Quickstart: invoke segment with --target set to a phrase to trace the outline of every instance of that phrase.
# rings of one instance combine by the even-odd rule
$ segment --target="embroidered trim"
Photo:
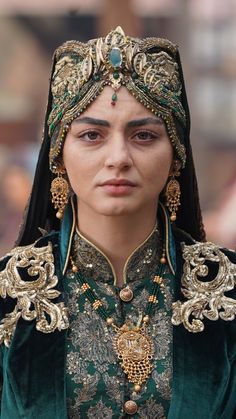
[[[61,293],[55,289],[58,282],[58,278],[55,274],[54,259],[52,251],[52,244],[49,242],[47,246],[38,248],[33,244],[15,248],[7,255],[12,257],[8,261],[4,270],[0,274],[0,296],[3,298],[10,297],[17,300],[14,310],[6,315],[1,321],[0,326],[0,344],[4,343],[8,348],[9,346],[18,321],[21,317],[28,322],[36,319],[36,329],[41,332],[46,333],[54,332],[56,329],[61,330],[69,327],[68,316],[67,310],[63,302],[57,303],[53,303],[50,301],[58,297]],[[34,280],[22,280],[22,268]]]
[[[215,245],[209,242],[200,244],[200,242],[193,245],[183,245],[183,258],[186,260],[183,268],[183,276],[181,281],[183,287],[181,291],[188,301],[182,302],[179,300],[173,303],[173,308],[172,325],[178,325],[182,324],[190,332],[202,332],[205,327],[203,321],[204,317],[210,320],[216,321],[220,318],[226,321],[231,321],[235,318],[236,312],[236,300],[225,296],[225,292],[232,290],[235,286],[236,278],[236,265],[230,262],[227,256]],[[208,264],[212,262],[216,264],[218,271],[214,279],[206,281],[209,270]]]

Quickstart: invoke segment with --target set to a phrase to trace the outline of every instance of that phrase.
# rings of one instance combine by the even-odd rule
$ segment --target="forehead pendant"
[[[121,50],[117,47],[113,47],[110,52],[109,55],[109,62],[113,69],[113,72],[110,77],[111,81],[111,84],[114,90],[112,97],[111,106],[115,106],[117,99],[117,94],[116,92],[120,86],[120,80],[121,78],[120,69],[122,62],[122,57]]]

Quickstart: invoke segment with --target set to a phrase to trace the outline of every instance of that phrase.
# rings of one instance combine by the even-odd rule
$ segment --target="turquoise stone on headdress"
[[[116,47],[112,48],[109,54],[109,61],[111,64],[113,68],[119,68],[121,65],[122,61],[122,57],[120,49]]]

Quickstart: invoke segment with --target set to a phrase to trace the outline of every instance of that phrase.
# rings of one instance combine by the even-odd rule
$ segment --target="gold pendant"
[[[140,391],[141,387],[140,387],[148,378],[153,368],[152,360],[153,358],[153,344],[149,336],[145,332],[144,327],[139,327],[129,323],[123,325],[121,328],[117,329],[117,333],[114,339],[114,347],[120,361],[122,368],[127,375],[129,381],[135,384],[136,391]]]

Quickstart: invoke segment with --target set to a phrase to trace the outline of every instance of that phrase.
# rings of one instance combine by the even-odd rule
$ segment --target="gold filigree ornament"
[[[17,325],[18,320],[21,318],[27,321],[31,321],[36,319],[36,329],[41,332],[46,333],[53,333],[56,329],[60,330],[67,329],[69,325],[67,310],[63,302],[55,303],[51,301],[59,296],[60,292],[55,289],[58,282],[58,278],[55,274],[54,261],[52,250],[52,245],[50,241],[46,247],[36,247],[32,245],[17,247],[10,253],[6,256],[11,256],[6,265],[5,269],[0,272],[0,296],[5,299],[8,296],[17,301],[14,310],[6,315],[0,322],[0,344],[4,343],[8,348]],[[22,280],[22,270],[29,275],[29,280]]]
[[[135,384],[134,389],[136,392],[140,391],[142,384],[146,382],[151,373],[153,366],[152,362],[153,356],[153,344],[145,329],[145,323],[141,328],[130,323],[128,323],[119,328],[114,325],[117,334],[116,335],[113,342],[115,350],[121,363],[122,368],[127,375],[129,381]]]
[[[68,202],[69,192],[69,185],[67,181],[62,175],[62,173],[58,172],[57,173],[57,177],[52,180],[51,185],[50,191],[52,196],[52,203],[54,204],[54,208],[59,211],[57,211],[56,216],[59,220],[63,218],[65,208]]]
[[[185,302],[177,301],[173,303],[173,312],[172,321],[173,325],[178,325],[182,324],[190,332],[202,332],[205,326],[203,322],[204,318],[215,321],[220,319],[227,321],[231,321],[235,319],[236,311],[236,301],[232,298],[225,296],[226,292],[233,290],[236,283],[236,265],[232,263],[226,255],[214,244],[209,242],[203,243],[200,242],[193,245],[183,245],[183,257],[185,261],[183,268],[182,285],[182,293],[188,299]],[[209,270],[208,263],[212,266],[212,262],[217,267],[218,271],[213,280],[206,281]]]

